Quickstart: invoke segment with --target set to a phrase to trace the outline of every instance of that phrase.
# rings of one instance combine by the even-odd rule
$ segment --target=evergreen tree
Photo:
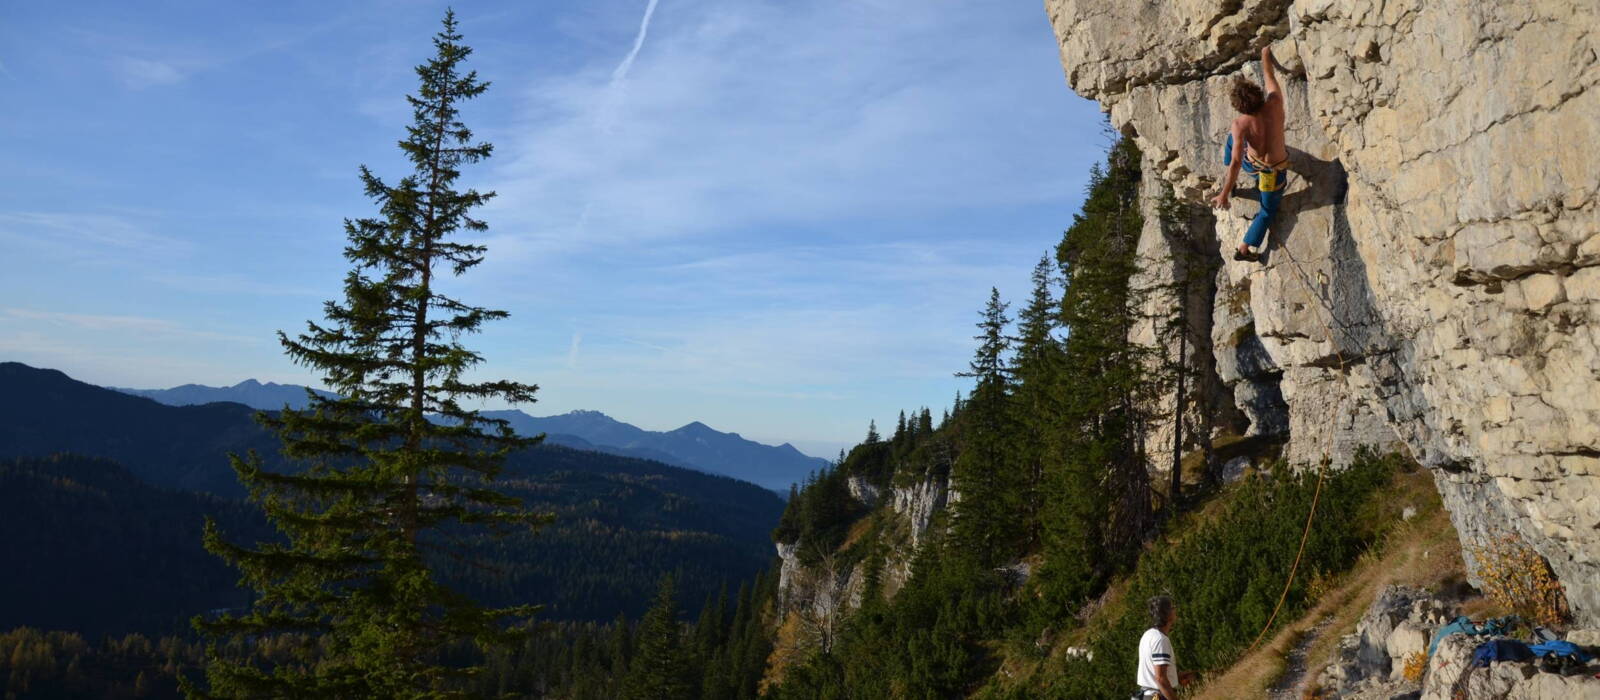
[[[878,541],[873,541],[867,544],[868,550],[863,576],[863,583],[861,597],[863,607],[881,602],[882,597],[882,576],[885,563],[884,545]]]
[[[1016,383],[1013,395],[1014,423],[1020,438],[1014,441],[1012,455],[1018,464],[1024,497],[1020,514],[1027,548],[1032,549],[1040,543],[1040,513],[1043,503],[1045,444],[1039,437],[1046,435],[1054,428],[1058,415],[1056,388],[1055,384],[1060,366],[1060,343],[1053,335],[1058,319],[1057,301],[1052,294],[1051,264],[1047,256],[1041,258],[1032,274],[1032,291],[1028,305],[1018,314],[1018,334],[1010,372]]]
[[[875,420],[869,422],[869,429],[864,444],[871,445],[877,445],[880,441],[880,437],[876,429]],[[841,451],[841,463],[843,460],[843,451]]]
[[[400,146],[415,170],[391,186],[361,167],[366,193],[379,205],[379,216],[346,221],[346,257],[355,265],[345,279],[345,300],[326,304],[327,325],[312,322],[297,340],[278,333],[288,355],[298,363],[318,370],[340,399],[312,395],[312,408],[257,416],[284,441],[284,453],[308,466],[295,474],[267,471],[257,455],[230,458],[239,478],[284,538],[253,548],[230,543],[211,521],[203,535],[206,548],[236,566],[259,597],[248,615],[195,620],[198,628],[214,636],[281,642],[295,649],[294,660],[267,668],[238,661],[213,648],[207,668],[208,695],[228,697],[445,697],[462,695],[457,680],[476,669],[441,663],[441,650],[463,639],[501,645],[520,637],[513,624],[535,613],[534,605],[488,610],[439,583],[428,557],[446,547],[445,529],[528,527],[545,521],[493,487],[506,453],[538,442],[516,436],[504,421],[487,419],[461,406],[461,400],[499,399],[512,404],[532,402],[537,387],[509,381],[466,382],[462,375],[483,360],[457,338],[508,314],[466,304],[438,293],[435,276],[462,273],[481,262],[486,248],[453,240],[460,231],[483,232],[487,225],[470,214],[494,194],[455,189],[460,167],[489,157],[491,145],[475,142],[457,113],[461,103],[484,92],[488,85],[460,66],[472,50],[462,44],[452,12],[433,41],[437,54],[417,69],[421,88],[410,97],[414,120]]]
[[[682,643],[673,582],[670,576],[663,578],[654,604],[642,619],[638,631],[637,650],[620,695],[625,700],[688,700],[694,696],[694,689],[686,675],[692,657]]]
[[[778,523],[772,534],[773,542],[792,543],[798,539],[801,527],[800,522],[802,507],[801,492],[795,484],[791,484],[787,501]]]
[[[898,448],[905,440],[907,436],[907,423],[905,413],[902,409],[899,415],[897,425],[893,439],[893,441]]]
[[[1057,427],[1046,435],[1044,471],[1047,490],[1045,529],[1046,543],[1045,590],[1060,612],[1092,595],[1114,569],[1128,560],[1151,528],[1150,492],[1143,447],[1145,417],[1142,413],[1150,390],[1147,350],[1128,339],[1137,299],[1128,284],[1137,267],[1136,246],[1142,223],[1138,202],[1139,152],[1131,140],[1122,138],[1109,152],[1106,167],[1092,170],[1088,198],[1057,249],[1057,261],[1066,272],[1066,288],[1060,306],[1060,321],[1067,331],[1053,393],[1061,398]]]
[[[980,332],[974,339],[981,341],[967,370],[956,375],[977,379],[967,406],[963,434],[965,443],[953,466],[953,481],[962,496],[953,509],[952,532],[953,542],[960,552],[983,564],[997,563],[1016,553],[1019,528],[1016,516],[1023,494],[1014,470],[1015,464],[1009,457],[1012,438],[1009,402],[1011,382],[1007,374],[1006,356],[1011,342],[1006,333],[1009,320],[997,289],[991,289],[990,297],[977,326]]]
[[[1210,436],[1213,428],[1213,410],[1189,410],[1193,395],[1212,396],[1218,393],[1213,372],[1204,370],[1202,347],[1211,316],[1210,302],[1214,296],[1216,270],[1220,263],[1215,257],[1215,243],[1208,234],[1197,235],[1188,222],[1211,215],[1204,208],[1178,200],[1169,188],[1162,187],[1157,204],[1157,220],[1164,238],[1171,244],[1175,272],[1173,280],[1165,287],[1177,302],[1158,337],[1173,351],[1162,378],[1173,383],[1173,439],[1166,516],[1172,515],[1180,504],[1184,453],[1191,445],[1200,448],[1202,476],[1213,482],[1219,475]],[[1188,426],[1191,414],[1198,425]]]
[[[608,642],[608,649],[611,661],[610,673],[613,679],[620,680],[626,678],[628,669],[631,664],[634,654],[634,641],[625,613],[619,613],[612,625],[611,632]]]

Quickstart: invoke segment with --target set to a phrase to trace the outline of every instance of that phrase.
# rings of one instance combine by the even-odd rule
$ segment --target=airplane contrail
[[[643,45],[646,38],[650,22],[659,0],[649,0],[638,31],[631,50],[620,64],[614,69],[611,79],[611,85],[615,86],[625,79]]]

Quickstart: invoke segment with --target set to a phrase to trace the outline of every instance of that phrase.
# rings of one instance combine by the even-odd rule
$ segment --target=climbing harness
[[[1252,156],[1247,150],[1244,161],[1254,167],[1257,180],[1257,191],[1262,192],[1277,192],[1287,184],[1286,169],[1290,159],[1285,158],[1277,163],[1270,164],[1260,158]]]

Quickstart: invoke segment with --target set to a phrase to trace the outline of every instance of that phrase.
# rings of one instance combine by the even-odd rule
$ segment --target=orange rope
[[[1312,522],[1320,496],[1325,469],[1331,459],[1325,455],[1319,466],[1317,483],[1311,508],[1307,515],[1306,524],[1301,537],[1298,550],[1284,587],[1269,619],[1266,624],[1245,653],[1254,649],[1270,629],[1285,600],[1290,589],[1299,564],[1301,560]]]

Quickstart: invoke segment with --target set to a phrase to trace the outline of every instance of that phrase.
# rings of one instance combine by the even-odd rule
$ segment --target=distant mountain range
[[[788,443],[772,446],[748,440],[736,433],[722,433],[696,420],[672,431],[649,431],[614,419],[599,411],[579,410],[555,416],[535,417],[518,410],[485,411],[483,415],[507,420],[519,434],[530,436],[545,432],[547,442],[568,447],[642,459],[729,476],[754,483],[786,496],[790,484],[802,482],[809,473],[829,465],[826,460],[806,455]],[[298,410],[309,404],[305,386],[248,380],[229,387],[211,387],[191,383],[168,389],[135,389],[108,387],[120,392],[149,398],[173,406],[199,405],[216,402],[232,402],[263,410],[278,410],[287,405]],[[328,392],[313,389],[323,396],[335,396]]]
[[[213,387],[196,384],[186,384],[166,389],[139,389],[116,387],[105,387],[121,392],[153,399],[164,404],[175,406],[198,405],[217,402],[232,402],[263,410],[281,410],[286,404],[292,409],[303,409],[308,406],[307,387],[292,384],[262,383],[254,379],[248,379],[230,387]],[[320,390],[311,390],[325,397],[337,397],[333,393]]]
[[[253,421],[254,408],[229,401],[177,407],[77,381],[59,371],[0,361],[0,555],[7,571],[27,572],[19,581],[0,581],[0,632],[9,625],[105,632],[175,633],[190,615],[243,600],[234,585],[237,576],[200,549],[200,516],[214,515],[243,542],[270,536],[255,506],[248,504],[225,455],[256,451],[272,470],[296,468],[281,457],[278,438]],[[443,565],[446,578],[459,590],[495,606],[531,602],[547,605],[540,617],[556,620],[611,620],[620,610],[634,620],[644,613],[661,575],[676,571],[680,597],[691,605],[766,568],[772,557],[769,535],[784,507],[773,491],[739,480],[662,463],[549,444],[509,454],[501,488],[539,510],[556,514],[556,522],[534,533],[516,533],[504,540],[468,539],[464,545],[491,565],[483,568]],[[126,591],[112,596],[100,588],[121,585]],[[144,597],[145,607],[122,603]]]
[[[828,466],[828,460],[807,456],[788,443],[772,446],[745,439],[737,433],[720,432],[696,420],[672,431],[649,431],[614,419],[598,411],[580,410],[548,417],[535,417],[518,410],[484,411],[485,416],[505,419],[520,434],[531,435],[543,432],[559,443],[568,436],[578,437],[604,451],[612,448],[630,456],[642,456],[731,476],[758,484],[785,494],[790,484],[802,482],[809,473]]]

